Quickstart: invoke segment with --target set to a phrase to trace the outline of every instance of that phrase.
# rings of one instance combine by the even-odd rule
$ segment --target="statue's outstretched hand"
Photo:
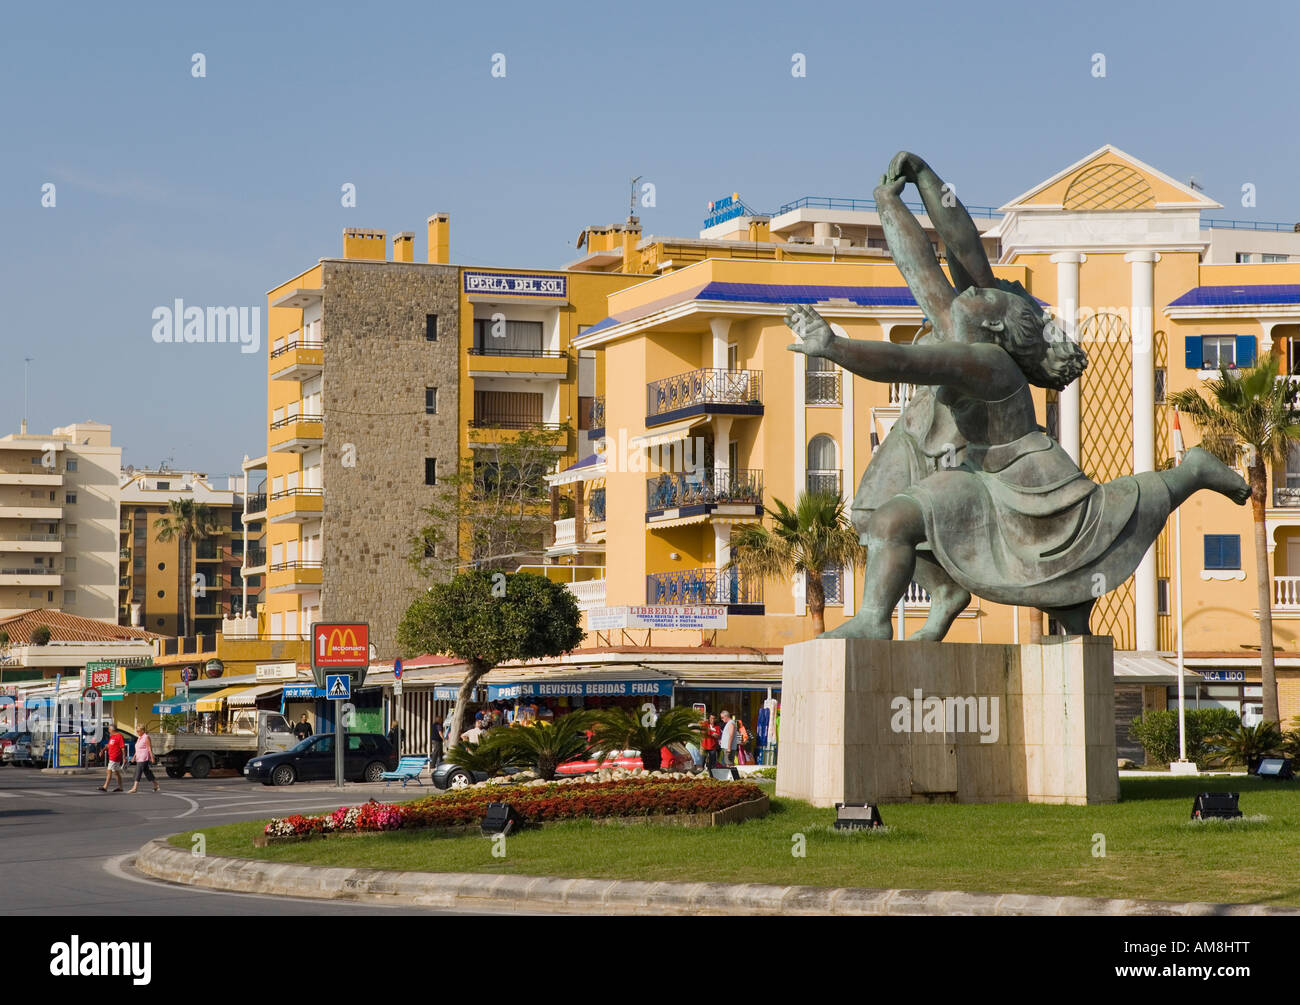
[[[925,169],[927,165],[919,156],[907,151],[899,151],[891,161],[885,177],[891,179],[901,179],[907,182],[915,183],[921,171]]]
[[[820,357],[828,357],[835,336],[828,323],[809,305],[789,305],[786,310],[786,323],[800,341],[787,346],[790,351],[799,352],[809,356]]]

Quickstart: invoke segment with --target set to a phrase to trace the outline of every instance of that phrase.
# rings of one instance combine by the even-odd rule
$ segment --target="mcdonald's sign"
[[[312,627],[312,666],[314,670],[333,669],[366,668],[369,663],[369,625],[364,623],[314,623]]]

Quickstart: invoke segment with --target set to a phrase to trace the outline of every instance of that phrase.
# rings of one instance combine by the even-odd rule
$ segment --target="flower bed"
[[[479,824],[485,814],[488,803],[508,800],[526,825],[561,820],[710,814],[765,797],[763,789],[752,783],[705,780],[675,781],[639,777],[582,785],[548,784],[540,786],[491,786],[461,790],[394,806],[373,801],[356,807],[342,807],[325,816],[293,816],[269,820],[263,832],[267,839],[419,828],[455,828]]]

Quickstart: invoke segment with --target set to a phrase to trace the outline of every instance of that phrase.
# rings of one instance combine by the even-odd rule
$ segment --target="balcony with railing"
[[[269,523],[304,523],[320,518],[323,512],[323,490],[319,488],[309,488],[296,487],[273,492],[270,498],[267,518]]]
[[[702,469],[696,473],[678,474],[667,473],[648,476],[646,484],[646,522],[665,516],[672,518],[717,512],[720,508],[730,515],[762,515],[763,471],[756,469]]]
[[[493,449],[501,445],[518,441],[526,430],[537,434],[543,443],[556,450],[563,450],[567,442],[567,429],[562,423],[534,421],[516,416],[486,413],[475,415],[468,424],[467,436],[470,447]]]
[[[324,415],[318,414],[300,413],[275,420],[271,423],[268,438],[268,448],[273,452],[301,453],[323,444],[323,427]]]
[[[841,372],[837,370],[809,370],[805,372],[805,403],[811,405],[823,404],[836,405],[841,403]]]
[[[63,547],[62,536],[57,534],[28,533],[0,534],[0,552],[11,553],[40,553],[45,554],[61,552]]]
[[[651,427],[703,414],[763,415],[762,390],[762,370],[697,369],[647,383],[646,426]]]
[[[646,601],[648,605],[726,606],[731,614],[760,614],[764,612],[762,582],[759,578],[745,576],[735,569],[698,568],[678,571],[649,574],[646,578]]]
[[[842,472],[838,470],[823,470],[809,469],[806,473],[806,485],[805,490],[809,492],[828,492],[838,496],[842,494]]]
[[[588,524],[604,524],[606,520],[606,490],[603,486],[590,490],[586,497],[586,511]]]
[[[294,331],[286,339],[273,342],[271,354],[271,379],[301,381],[319,375],[323,370],[323,356],[324,340],[320,337],[304,337],[301,331]],[[319,329],[311,335],[319,336]]]
[[[1300,576],[1274,576],[1273,581],[1273,606],[1275,610],[1293,611],[1300,614]]]
[[[245,495],[243,514],[245,522],[264,517],[267,509],[267,495],[263,493]]]
[[[44,587],[59,586],[61,582],[61,574],[52,568],[42,567],[13,567],[9,568],[0,568],[0,586],[37,586]]]
[[[561,380],[567,376],[569,367],[569,354],[565,351],[508,343],[505,339],[498,345],[489,340],[481,345],[475,345],[467,350],[469,357],[467,369],[470,377],[493,377]]]
[[[269,593],[291,593],[312,592],[320,589],[322,582],[322,571],[323,563],[319,560],[295,559],[271,564],[268,570],[266,586]]]
[[[245,552],[243,558],[243,562],[241,567],[245,572],[266,566],[267,562],[267,554],[264,548],[250,546]]]

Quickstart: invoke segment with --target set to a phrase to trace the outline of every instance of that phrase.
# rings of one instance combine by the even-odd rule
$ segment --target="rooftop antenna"
[[[24,357],[24,405],[20,431],[21,435],[27,435],[27,421],[29,400],[28,389],[28,378],[29,366],[34,358],[28,357]]]
[[[636,189],[637,183],[641,180],[643,176],[637,176],[631,180],[630,185],[629,216],[629,221],[636,219]]]
[[[1193,175],[1188,181],[1188,187],[1195,191],[1203,191],[1203,188]]]

